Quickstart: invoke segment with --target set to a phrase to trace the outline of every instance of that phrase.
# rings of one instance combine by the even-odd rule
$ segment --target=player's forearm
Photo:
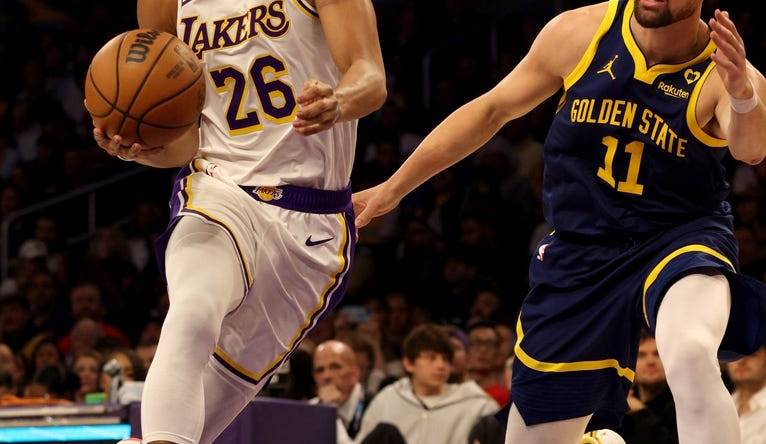
[[[335,94],[338,99],[341,112],[339,120],[344,121],[358,119],[373,112],[382,106],[387,96],[384,71],[383,67],[374,62],[363,59],[359,59],[353,62],[345,72],[335,90]]]
[[[178,139],[168,144],[163,147],[140,152],[135,161],[144,165],[157,168],[174,168],[183,166],[189,163],[197,153],[199,148],[199,129],[195,126]]]
[[[729,124],[728,133],[729,148],[733,157],[740,161],[752,164],[757,164],[762,162],[766,156],[766,106],[761,99],[758,104],[752,111],[742,114],[730,110],[731,116]]]
[[[400,199],[435,175],[466,157],[483,145],[506,123],[506,119],[494,110],[488,101],[482,96],[464,105],[453,113],[431,132],[415,151],[386,183],[387,192],[391,192]]]

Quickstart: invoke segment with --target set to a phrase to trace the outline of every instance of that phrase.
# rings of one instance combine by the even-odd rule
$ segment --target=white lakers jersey
[[[299,134],[291,127],[298,110],[296,98],[306,80],[315,79],[335,87],[341,76],[332,58],[315,8],[305,0],[178,0],[178,36],[201,58],[206,74],[206,100],[200,124],[200,154],[215,163],[238,185],[275,186],[287,184],[322,189],[341,189],[348,185],[353,162],[357,121],[338,123],[329,130],[307,137]]]

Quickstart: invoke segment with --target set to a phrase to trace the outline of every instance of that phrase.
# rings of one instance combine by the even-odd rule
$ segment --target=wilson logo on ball
[[[152,45],[160,34],[160,32],[152,30],[153,31],[138,33],[136,36],[136,40],[130,45],[126,59],[126,63],[140,63],[145,61],[149,50],[149,46]]]

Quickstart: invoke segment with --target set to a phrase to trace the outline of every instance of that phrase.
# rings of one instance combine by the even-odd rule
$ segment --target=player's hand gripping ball
[[[205,80],[201,63],[192,51],[180,40],[171,34],[148,29],[138,29],[120,34],[104,45],[94,57],[88,70],[85,82],[85,106],[93,118],[94,126],[104,132],[107,137],[121,136],[123,146],[138,144],[146,148],[160,147],[178,138],[197,122],[203,106],[205,97]]]

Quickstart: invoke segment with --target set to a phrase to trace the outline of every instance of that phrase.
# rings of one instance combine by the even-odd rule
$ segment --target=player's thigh
[[[260,222],[264,228],[263,235],[259,237],[255,259],[253,286],[247,296],[225,319],[221,338],[215,356],[221,364],[250,383],[258,384],[270,375],[289,355],[307,333],[341,298],[346,286],[352,260],[353,236],[347,216],[342,214],[319,215],[295,212],[262,205],[262,217],[268,216],[268,220]]]
[[[228,232],[222,227],[216,224],[195,216],[183,216],[173,229],[165,255],[165,268],[171,305],[191,304],[212,309],[220,319],[240,301],[246,290],[236,246]]]

